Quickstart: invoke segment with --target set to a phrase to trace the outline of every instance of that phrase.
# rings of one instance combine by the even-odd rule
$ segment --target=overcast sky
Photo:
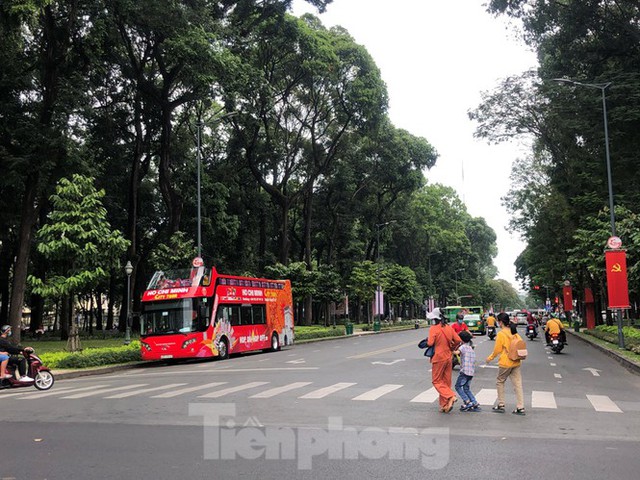
[[[485,12],[484,0],[334,0],[325,13],[319,16],[325,26],[340,25],[348,30],[358,43],[365,46],[380,69],[389,93],[389,115],[395,126],[406,129],[414,135],[425,137],[439,152],[438,164],[426,174],[430,183],[440,183],[454,187],[472,215],[484,217],[497,234],[499,254],[494,261],[499,270],[499,278],[504,278],[516,286],[514,261],[524,247],[517,235],[506,231],[508,216],[499,198],[509,189],[509,176],[513,160],[526,154],[526,146],[513,143],[494,146],[473,138],[474,124],[468,118],[467,112],[479,104],[481,91],[495,88],[499,79],[533,68],[537,65],[536,56],[517,37],[515,27],[502,18],[495,18]],[[294,0],[294,14],[299,15],[306,12],[318,13],[302,0]]]

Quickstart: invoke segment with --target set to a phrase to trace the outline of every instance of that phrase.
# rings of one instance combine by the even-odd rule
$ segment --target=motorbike
[[[535,325],[533,324],[529,324],[528,326],[527,324],[526,335],[530,340],[532,340],[537,337],[537,330]]]
[[[33,381],[25,382],[19,381],[15,376],[16,365],[7,365],[7,373],[13,377],[1,380],[0,385],[0,389],[28,387],[32,386],[39,390],[48,390],[54,385],[54,377],[49,368],[43,365],[42,360],[36,355],[34,349],[25,349],[24,356],[27,361],[28,366],[27,371],[27,376],[33,378]]]
[[[488,326],[487,329],[487,334],[490,340],[494,340],[496,336],[496,330],[495,326]]]
[[[564,347],[564,343],[560,338],[559,334],[551,334],[550,336],[551,344],[551,348],[552,352],[557,354],[561,353]]]

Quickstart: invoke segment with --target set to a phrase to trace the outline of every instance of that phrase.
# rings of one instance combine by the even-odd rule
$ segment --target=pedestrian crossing
[[[105,382],[93,385],[76,387],[67,385],[47,391],[35,391],[27,388],[22,392],[0,393],[0,402],[12,399],[23,400],[35,400],[55,397],[65,400],[95,399],[116,400],[134,397],[143,397],[151,399],[168,399],[182,397],[191,399],[214,399],[241,394],[247,395],[249,399],[262,399],[287,396],[302,400],[319,400],[331,397],[358,402],[377,401],[393,394],[393,402],[404,397],[409,403],[422,404],[433,404],[438,402],[438,393],[433,387],[417,392],[415,388],[399,384],[385,384],[372,388],[363,388],[356,383],[344,382],[323,386],[308,381],[274,385],[266,381],[254,381],[234,385],[227,382],[212,382],[204,384],[192,385],[185,383],[171,383],[159,385],[151,385],[147,383],[138,383],[127,385],[111,385]],[[606,395],[586,394],[583,399],[575,398],[565,399],[564,405],[580,406],[601,413],[623,413],[627,411],[640,412],[640,402],[616,402]],[[525,407],[535,409],[558,409],[561,398],[557,398],[555,392],[533,390],[526,394]],[[497,400],[497,390],[492,388],[481,388],[474,394],[479,405],[486,406],[494,405]]]

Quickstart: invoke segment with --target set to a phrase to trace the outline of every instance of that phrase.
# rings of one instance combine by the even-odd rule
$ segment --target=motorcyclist
[[[489,327],[495,327],[496,325],[496,320],[493,314],[489,314],[489,315],[486,320],[486,326]]]
[[[534,336],[537,337],[538,335],[538,329],[537,322],[535,318],[532,314],[528,312],[527,315],[527,330],[530,325],[533,325],[534,331]]]
[[[558,335],[559,341],[566,343],[566,334],[564,330],[564,326],[560,320],[554,313],[551,318],[550,317],[546,323],[545,330],[545,337],[548,346],[551,342],[551,335]]]
[[[32,348],[19,345],[15,345],[7,339],[12,335],[12,329],[10,325],[3,325],[0,329],[0,351],[4,351],[8,352],[10,356],[8,364],[16,366],[16,378],[22,382],[26,382],[35,381],[31,377],[27,376],[27,361],[24,354],[25,349],[29,350]]]
[[[469,331],[468,327],[464,321],[464,314],[460,312],[456,314],[456,321],[452,326],[453,330],[458,334],[462,331]]]

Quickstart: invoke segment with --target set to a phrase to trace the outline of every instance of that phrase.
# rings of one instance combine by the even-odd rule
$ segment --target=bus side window
[[[252,305],[253,320],[253,324],[266,324],[265,305]]]
[[[230,322],[231,326],[236,326],[241,325],[240,318],[240,310],[238,306],[237,305],[233,305],[228,307],[230,312]]]
[[[251,325],[253,324],[252,317],[252,310],[251,305],[243,305],[240,307],[241,315],[241,325]]]

